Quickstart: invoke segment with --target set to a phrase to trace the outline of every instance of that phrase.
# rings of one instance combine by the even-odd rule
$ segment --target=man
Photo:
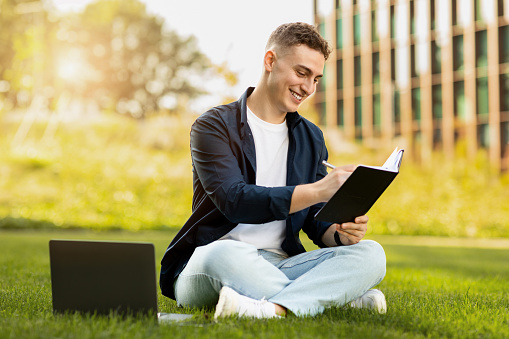
[[[300,104],[315,91],[318,80],[323,76],[324,63],[330,53],[330,47],[313,26],[303,23],[282,24],[270,35],[263,60],[263,73],[256,88],[249,88],[238,101],[211,109],[198,118],[191,128],[191,150],[194,180],[193,213],[170,244],[162,260],[160,284],[163,295],[175,299],[179,305],[193,307],[216,306],[215,318],[232,315],[266,318],[286,315],[288,310],[297,315],[316,315],[328,307],[349,304],[355,307],[371,307],[384,314],[386,308],[385,296],[379,290],[369,290],[381,281],[385,274],[385,253],[377,242],[362,239],[367,231],[368,216],[359,216],[353,223],[331,224],[314,220],[314,215],[332,196],[353,171],[355,166],[338,167],[329,173],[322,163],[328,156],[321,130],[296,112]],[[307,253],[299,239],[301,229],[321,248]]]

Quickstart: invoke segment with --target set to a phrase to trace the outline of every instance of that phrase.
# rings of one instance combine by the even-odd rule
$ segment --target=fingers
[[[369,219],[367,216],[360,216],[355,219],[355,222],[352,222],[340,224],[336,224],[336,229],[340,235],[340,238],[343,244],[348,245],[355,244],[359,242],[365,235],[367,231],[367,223]]]

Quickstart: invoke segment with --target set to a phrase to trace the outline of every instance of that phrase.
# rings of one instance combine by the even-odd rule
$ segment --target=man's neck
[[[249,108],[256,116],[265,121],[274,124],[280,124],[284,122],[286,118],[286,114],[279,111],[267,98],[269,97],[263,87],[258,84],[258,85],[247,99],[247,105]]]

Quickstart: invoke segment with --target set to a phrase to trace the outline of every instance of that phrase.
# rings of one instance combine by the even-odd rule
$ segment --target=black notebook
[[[396,148],[382,167],[359,165],[329,201],[319,211],[314,218],[321,221],[336,223],[353,222],[356,217],[365,215],[398,174],[404,150]]]

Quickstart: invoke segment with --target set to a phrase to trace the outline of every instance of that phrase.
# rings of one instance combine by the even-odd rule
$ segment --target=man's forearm
[[[291,201],[290,210],[290,214],[300,211],[313,205],[321,202],[320,197],[319,191],[315,187],[315,185],[311,184],[300,185],[296,186],[293,192]]]

